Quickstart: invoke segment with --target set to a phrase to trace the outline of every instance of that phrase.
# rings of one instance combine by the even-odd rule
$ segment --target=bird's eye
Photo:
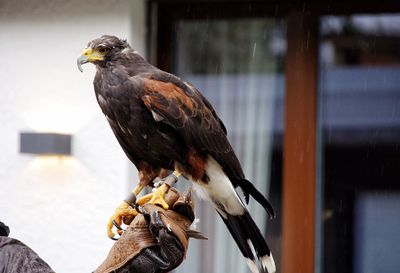
[[[105,53],[107,51],[106,48],[102,47],[97,50],[101,53]]]

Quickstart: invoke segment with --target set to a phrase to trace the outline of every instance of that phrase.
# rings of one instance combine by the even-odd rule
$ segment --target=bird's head
[[[101,66],[105,66],[106,63],[113,60],[115,58],[125,49],[130,49],[130,47],[126,40],[119,39],[118,37],[109,35],[104,35],[99,38],[93,40],[88,43],[86,48],[82,52],[78,58],[77,63],[78,67],[81,72],[83,71],[81,65],[89,62]]]

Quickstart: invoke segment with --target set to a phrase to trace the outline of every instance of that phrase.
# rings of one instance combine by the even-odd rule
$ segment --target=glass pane
[[[266,196],[271,200],[279,216],[273,221],[267,220],[267,214],[252,198],[250,202],[250,212],[260,228],[264,232],[279,268],[280,254],[280,232],[281,169],[283,114],[283,59],[286,47],[285,34],[285,25],[281,20],[259,19],[255,18],[242,20],[202,20],[180,21],[176,27],[174,65],[176,74],[194,84],[212,103],[228,130],[228,136],[241,163],[247,178]],[[207,242],[192,241],[186,261],[176,272],[249,272],[246,264],[224,224],[209,204],[198,202],[197,215],[200,219],[199,229],[210,238]]]
[[[357,250],[354,254],[354,272],[376,272],[395,273],[399,271],[399,265],[398,256],[400,252],[399,235],[400,219],[399,215],[400,201],[400,194],[387,192],[383,191],[378,193],[374,192],[361,193],[356,196],[355,203],[355,216],[356,214],[354,229],[354,249]]]
[[[400,197],[399,191],[400,163],[400,69],[400,14],[383,15],[326,16],[321,19],[320,69],[319,73],[321,114],[322,175],[324,198],[322,218],[323,224],[323,272],[329,273],[340,272],[398,272],[400,264],[396,250],[400,244],[400,231],[398,224]]]

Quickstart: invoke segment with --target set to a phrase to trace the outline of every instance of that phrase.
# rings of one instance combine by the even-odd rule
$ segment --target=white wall
[[[88,64],[84,66],[84,74],[77,71],[76,58],[88,41],[103,34],[112,34],[127,38],[136,49],[143,52],[145,36],[144,1],[113,0],[101,1],[24,0],[20,1],[1,1],[0,6],[0,220],[10,226],[11,236],[22,241],[31,247],[58,272],[92,272],[105,256],[113,242],[106,237],[106,221],[128,190],[128,176],[130,165],[111,132],[96,102],[92,85],[95,68]],[[24,130],[67,132],[73,134],[73,156],[69,158],[45,158],[19,154],[19,132]]]

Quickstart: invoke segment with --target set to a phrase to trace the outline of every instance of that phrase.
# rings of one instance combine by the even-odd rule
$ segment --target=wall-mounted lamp
[[[68,134],[46,133],[22,132],[20,134],[20,152],[22,153],[42,155],[71,155],[71,146],[72,136]]]

